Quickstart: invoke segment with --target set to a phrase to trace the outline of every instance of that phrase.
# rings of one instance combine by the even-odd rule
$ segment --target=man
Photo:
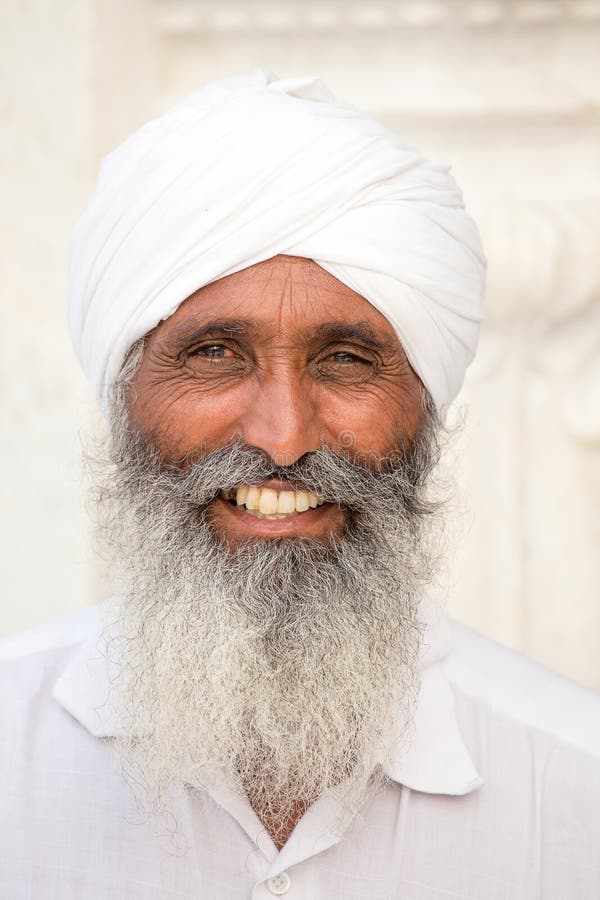
[[[340,103],[314,78],[279,80],[260,71],[209,85],[137,133],[105,161],[94,196],[74,238],[70,284],[70,321],[76,349],[110,426],[109,444],[91,452],[100,532],[115,575],[115,598],[103,607],[4,643],[2,898],[270,898],[445,898],[578,900],[600,896],[600,781],[597,698],[459,626],[450,626],[425,592],[440,552],[440,508],[431,481],[445,415],[474,353],[482,300],[484,263],[475,227],[450,176],[365,115]]]

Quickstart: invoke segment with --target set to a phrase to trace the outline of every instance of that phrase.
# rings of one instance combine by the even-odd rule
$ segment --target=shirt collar
[[[455,708],[454,696],[444,671],[444,662],[451,649],[451,634],[449,622],[441,607],[428,596],[423,596],[420,606],[420,619],[424,627],[420,666],[421,686],[416,706],[413,729],[409,737],[401,736],[395,742],[390,760],[384,768],[387,775],[395,781],[417,791],[434,794],[463,795],[471,792],[483,784],[483,780],[477,771],[460,733]]]
[[[409,736],[401,736],[394,743],[390,759],[384,768],[386,775],[398,783],[417,791],[435,794],[464,795],[479,787],[483,782],[461,737],[456,716],[453,694],[442,666],[451,646],[449,623],[441,607],[425,595],[421,601],[419,614],[424,629],[420,665],[421,685],[416,707],[413,727]],[[104,617],[99,606],[89,636],[73,655],[54,686],[53,696],[73,717],[93,735],[99,738],[117,737],[120,731],[109,697],[111,678],[110,665],[103,625]]]

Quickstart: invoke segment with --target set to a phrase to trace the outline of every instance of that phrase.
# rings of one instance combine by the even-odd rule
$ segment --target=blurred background
[[[92,553],[80,473],[80,436],[93,418],[91,397],[74,359],[66,329],[65,286],[69,234],[89,195],[101,157],[139,125],[209,79],[262,66],[282,76],[317,72],[338,95],[368,110],[421,146],[428,157],[450,164],[479,225],[489,260],[489,287],[480,350],[452,416],[465,424],[450,451],[449,467],[456,469],[460,489],[451,516],[451,555],[442,591],[451,615],[582,684],[600,688],[600,0],[379,0],[76,0],[3,0],[0,11],[0,63],[3,73],[0,161],[2,276],[0,386],[2,401],[2,591],[0,634],[14,632],[102,599],[106,590],[101,566]]]

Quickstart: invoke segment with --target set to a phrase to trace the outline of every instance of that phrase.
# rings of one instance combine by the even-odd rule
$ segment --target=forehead
[[[309,334],[325,324],[336,323],[354,324],[359,322],[366,326],[383,342],[392,346],[400,346],[395,332],[385,317],[366,300],[311,260],[289,256],[277,256],[218,280],[201,288],[185,300],[172,315],[156,328],[155,335],[161,339],[173,340],[184,339],[187,331],[200,327],[207,322],[227,319],[252,322],[262,337],[276,336],[280,334]]]

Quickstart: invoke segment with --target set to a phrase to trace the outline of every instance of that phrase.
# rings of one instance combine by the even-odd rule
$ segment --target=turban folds
[[[337,100],[316,77],[279,79],[260,69],[245,75],[212,82],[160,117],[143,126],[103,161],[94,194],[72,238],[69,272],[69,323],[76,352],[102,409],[107,412],[109,392],[131,344],[173,313],[187,297],[208,283],[279,254],[308,257],[367,300],[390,321],[411,363],[430,393],[441,416],[458,392],[475,350],[481,316],[485,263],[476,227],[463,208],[462,196],[447,167],[426,162],[417,150],[369,116]]]

